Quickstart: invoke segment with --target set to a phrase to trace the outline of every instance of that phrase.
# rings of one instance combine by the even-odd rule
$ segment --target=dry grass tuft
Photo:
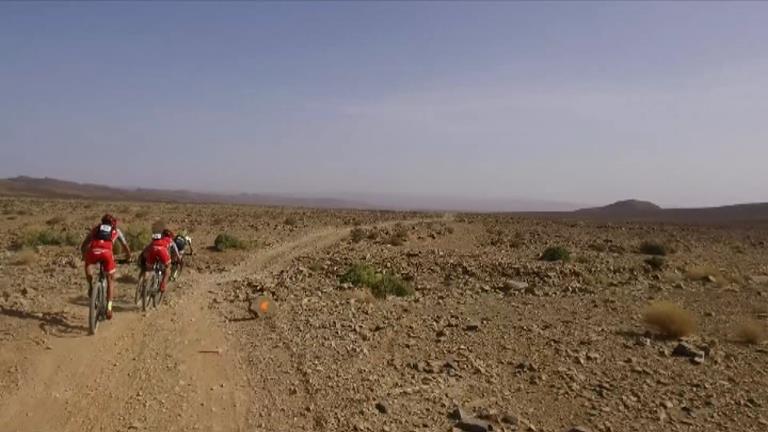
[[[715,279],[716,283],[720,283],[724,282],[724,278],[720,270],[710,265],[696,265],[687,269],[685,274],[687,279],[693,281],[707,281],[711,277]]]
[[[62,216],[55,216],[45,221],[46,225],[50,225],[49,226],[62,224],[66,222],[66,219]]]
[[[759,344],[766,340],[768,336],[765,326],[762,322],[752,319],[741,322],[737,326],[735,332],[736,339],[741,342],[749,344]]]
[[[31,249],[24,248],[13,255],[10,260],[10,264],[17,266],[28,266],[33,264],[37,259],[37,255],[35,251]]]
[[[696,322],[694,317],[691,313],[671,302],[660,301],[653,303],[646,308],[643,313],[643,320],[648,326],[652,327],[666,337],[678,338],[690,335],[696,330]]]

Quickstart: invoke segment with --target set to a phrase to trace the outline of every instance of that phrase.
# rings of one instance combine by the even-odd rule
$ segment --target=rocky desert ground
[[[316,210],[227,205],[131,203],[2,198],[0,210],[0,431],[417,431],[768,431],[768,348],[764,337],[768,314],[768,226],[716,226],[546,219],[511,215],[454,214]],[[106,210],[115,214],[129,237],[139,244],[157,222],[192,233],[195,250],[181,279],[171,285],[166,304],[142,314],[132,303],[136,267],[120,265],[116,319],[101,325],[96,336],[87,335],[85,286],[76,243]],[[239,238],[244,247],[218,251],[212,245],[222,232]]]

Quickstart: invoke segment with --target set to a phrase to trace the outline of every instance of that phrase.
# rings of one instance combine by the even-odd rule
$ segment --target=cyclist
[[[91,266],[102,263],[104,270],[107,274],[107,309],[106,313],[107,319],[112,319],[112,300],[114,297],[114,285],[113,280],[116,269],[116,265],[113,254],[113,245],[115,240],[118,240],[122,246],[125,256],[126,261],[130,261],[131,254],[129,246],[122,233],[117,227],[117,219],[110,214],[105,214],[102,218],[100,224],[95,226],[89,233],[81,244],[81,250],[85,264],[85,272],[88,283],[88,294],[90,298],[92,289],[93,277]]]
[[[189,247],[189,255],[193,254],[192,243],[192,239],[186,232],[182,232],[174,237],[174,241],[180,254],[186,254],[186,247]]]
[[[153,234],[151,243],[142,251],[140,262],[141,271],[139,277],[139,283],[143,282],[146,272],[151,270],[157,261],[164,265],[166,269],[169,269],[172,260],[180,260],[180,254],[173,240],[174,236],[173,232],[167,228],[160,233]],[[160,286],[160,291],[165,292],[167,282],[169,275],[169,271],[165,271]]]
[[[175,263],[171,272],[170,278],[171,282],[176,280],[180,272],[183,265],[183,257],[188,254],[189,255],[193,255],[192,241],[191,237],[185,232],[182,232],[175,236],[173,240],[179,252],[179,259]]]

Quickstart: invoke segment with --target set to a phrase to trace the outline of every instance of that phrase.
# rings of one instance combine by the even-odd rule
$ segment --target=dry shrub
[[[10,264],[18,266],[28,266],[34,263],[37,259],[37,255],[34,250],[25,248],[17,252],[12,256],[10,260]]]
[[[372,303],[376,301],[376,299],[370,290],[347,290],[346,293],[346,297],[351,300],[361,303],[365,304]]]
[[[149,216],[150,214],[150,212],[149,211],[145,209],[140,209],[142,210],[138,210],[134,215],[134,218],[137,219],[143,219]]]
[[[367,235],[366,231],[363,229],[359,227],[354,227],[350,232],[350,238],[353,243],[358,243],[364,239]]]
[[[735,335],[737,340],[749,344],[758,344],[764,341],[767,337],[765,325],[761,322],[753,319],[740,322],[736,328]]]
[[[55,225],[62,224],[67,221],[66,220],[63,216],[55,216],[44,222],[48,225]]]
[[[641,253],[649,255],[662,256],[667,255],[669,248],[665,245],[659,242],[649,241],[645,241],[640,245],[639,249]]]
[[[723,276],[719,269],[713,267],[713,266],[705,264],[700,265],[695,265],[687,269],[685,274],[687,279],[693,281],[707,281],[710,276],[714,278],[717,283],[720,283],[724,281]]]
[[[665,336],[675,338],[687,336],[693,333],[696,329],[696,322],[694,317],[691,313],[671,302],[659,301],[651,304],[643,311],[643,320],[648,326],[652,327]]]

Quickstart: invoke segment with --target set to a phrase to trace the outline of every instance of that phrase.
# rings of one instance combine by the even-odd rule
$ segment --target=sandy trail
[[[268,426],[263,422],[255,422],[249,414],[266,406],[276,391],[285,392],[285,377],[297,375],[294,348],[269,343],[269,350],[238,346],[242,340],[233,334],[239,329],[209,307],[218,292],[218,285],[247,276],[253,276],[279,269],[296,256],[327,247],[347,236],[350,228],[327,228],[313,232],[298,239],[257,252],[225,273],[215,274],[185,273],[188,287],[174,292],[172,285],[168,300],[161,308],[143,314],[129,310],[117,311],[115,320],[101,325],[96,336],[50,338],[49,349],[23,359],[29,372],[15,393],[4,396],[0,412],[0,430],[25,431],[177,430],[238,431]],[[264,337],[279,338],[281,324],[273,322],[262,328],[275,333]],[[305,403],[308,394],[296,391],[297,404]],[[280,409],[272,410],[276,428],[282,417]],[[254,376],[265,378],[258,383],[250,382]]]

